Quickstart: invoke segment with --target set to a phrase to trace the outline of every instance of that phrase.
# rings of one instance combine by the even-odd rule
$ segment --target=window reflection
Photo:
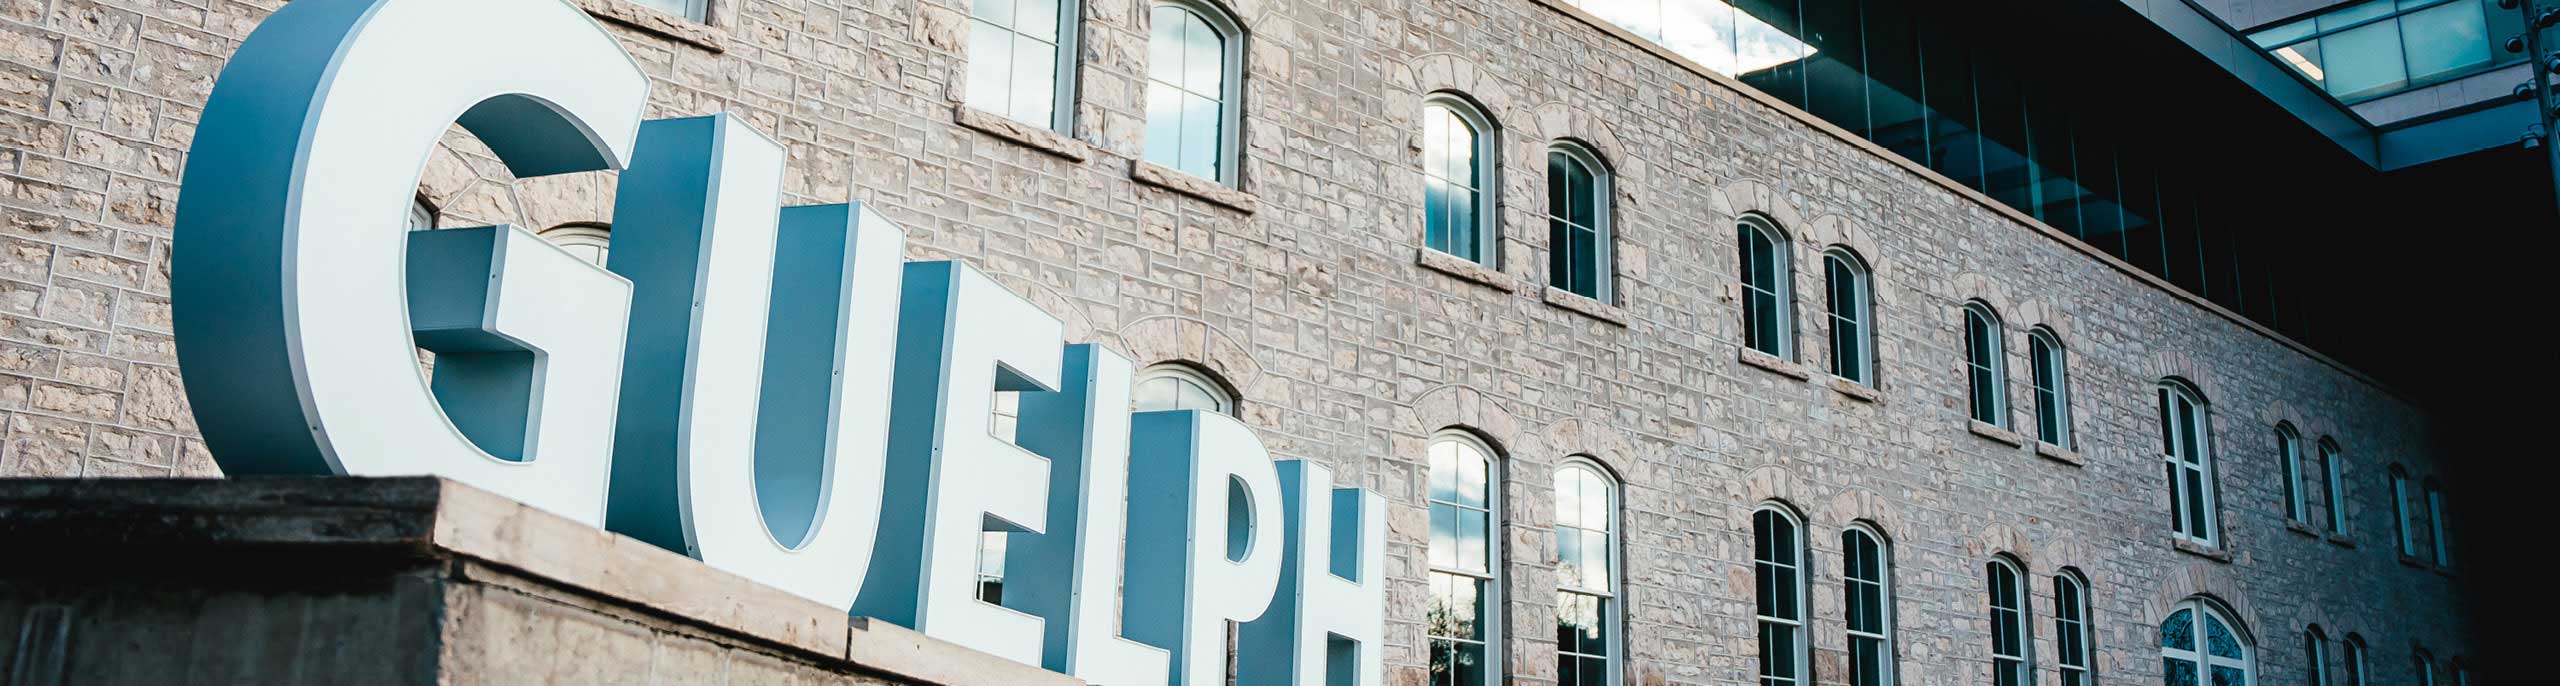
[[[2249,34],[2251,39],[2275,59],[2342,101],[2357,102],[2484,71],[2507,62],[2491,40],[2516,33],[2521,19],[2486,4],[2486,0],[2372,0]]]

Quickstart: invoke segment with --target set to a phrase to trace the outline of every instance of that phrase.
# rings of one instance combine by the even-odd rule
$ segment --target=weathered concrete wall
[[[1250,31],[1242,177],[1252,214],[1132,179],[1142,135],[1145,2],[1088,0],[1074,136],[1033,146],[959,124],[966,4],[960,0],[714,0],[713,26],[654,19],[612,24],[655,81],[654,116],[736,112],[792,148],[787,190],[794,202],[868,201],[911,230],[913,258],[966,258],[1066,319],[1072,337],[1108,343],[1146,362],[1195,362],[1241,390],[1242,414],[1279,455],[1319,460],[1391,498],[1389,665],[1398,685],[1424,682],[1423,444],[1443,427],[1477,430],[1504,454],[1507,671],[1519,685],[1552,679],[1549,473],[1564,455],[1590,453],[1625,477],[1629,672],[1633,683],[1742,683],[1754,667],[1748,513],[1766,499],[1787,501],[1809,516],[1816,638],[1827,667],[1841,648],[1837,531],[1870,519],[1894,540],[1904,684],[1983,684],[1989,653],[1982,564],[1997,552],[2017,554],[2037,579],[2038,666],[2051,679],[2049,574],[2074,567],[2092,578],[2101,680],[2157,681],[2156,627],[2170,603],[2202,592],[2232,605],[2256,640],[2267,679],[2297,681],[2306,624],[2368,641],[2376,676],[2403,674],[2416,645],[2446,659],[2468,653],[2453,588],[2463,577],[2396,559],[2385,466],[2441,478],[2424,414],[2359,377],[2114,266],[1961,190],[1719,78],[1700,74],[1542,1],[1245,0],[1231,5]],[[7,426],[0,475],[214,474],[184,407],[169,345],[165,268],[170,215],[191,125],[224,56],[274,3],[225,0],[0,0],[0,408]],[[1819,250],[1850,244],[1876,265],[1881,395],[1873,402],[1739,361],[1732,221],[1747,210],[1773,214],[1795,234],[1796,292],[1819,295]],[[1464,91],[1500,125],[1502,257],[1495,288],[1420,265],[1419,103],[1434,90]],[[2014,406],[2025,408],[2025,327],[2053,326],[2070,348],[2077,465],[1967,431],[1958,306],[1976,297],[1999,307],[2008,322]],[[1549,303],[1544,291],[1543,150],[1559,137],[1590,142],[1617,173],[1617,324]],[[422,190],[449,227],[503,221],[538,227],[609,220],[611,184],[601,173],[517,183],[469,141],[455,140],[427,166]],[[2210,402],[2225,547],[2203,555],[2173,547],[2165,516],[2151,387],[2170,375],[2195,381]],[[2282,420],[2346,446],[2350,546],[2284,522],[2271,427]],[[1823,369],[1818,295],[1796,311],[1803,369]],[[607,0],[580,0],[614,17],[650,17]]]

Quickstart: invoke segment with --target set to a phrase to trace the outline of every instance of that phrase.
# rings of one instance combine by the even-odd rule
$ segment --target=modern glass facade
[[[1722,72],[1993,198],[2171,283],[2290,334],[2301,330],[2282,308],[2277,265],[2258,258],[2271,248],[2247,229],[2258,222],[2284,220],[2266,205],[2263,184],[2232,178],[2212,157],[2225,152],[2189,141],[2184,127],[2210,124],[2123,115],[2109,76],[2041,45],[2032,46],[1958,13],[1966,10],[1917,0],[1573,0],[1583,9],[1708,68]]]
[[[2506,53],[2498,42],[2521,31],[2522,17],[2517,11],[2497,8],[2490,0],[2371,0],[2328,10],[2251,33],[2248,37],[2269,54],[2339,100],[2352,104],[2514,63],[2523,56]]]

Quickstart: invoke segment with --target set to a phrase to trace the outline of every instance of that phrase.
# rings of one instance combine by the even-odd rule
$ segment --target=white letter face
[[[509,313],[554,308],[526,304],[539,287],[501,288],[485,332],[521,341],[541,374],[517,374],[520,415],[526,440],[493,445],[525,462],[484,451],[444,413],[418,373],[406,292],[404,224],[426,156],[456,122],[479,137],[520,177],[619,168],[627,157],[647,98],[647,80],[616,42],[575,6],[548,0],[303,0],[286,5],[260,27],[227,64],[198,126],[181,191],[172,268],[176,339],[192,405],[211,451],[228,474],[445,475],[589,524],[600,522],[600,462],[610,430],[611,384],[573,384],[560,356],[610,352],[618,329],[537,326]],[[564,288],[538,297],[614,309],[625,288],[510,248],[502,278]],[[485,437],[509,434],[482,416],[462,419]]]
[[[1383,686],[1384,600],[1383,563],[1385,533],[1383,497],[1354,488],[1332,488],[1330,469],[1300,460],[1279,462],[1277,467],[1288,517],[1280,592],[1268,614],[1240,629],[1238,682],[1300,686]]]
[[[1042,664],[1042,619],[981,601],[976,598],[976,572],[982,532],[993,530],[1038,533],[1047,528],[1048,460],[994,436],[990,430],[995,391],[1050,392],[1060,386],[1064,324],[970,267],[953,261],[908,264],[901,309],[888,474],[880,533],[871,571],[877,581],[864,587],[855,612],[905,624],[929,635],[1027,664]]]
[[[1169,651],[1122,638],[1118,630],[1120,586],[1129,466],[1128,456],[1132,365],[1127,359],[1094,344],[1068,346],[1059,393],[1023,393],[1018,423],[1019,445],[1050,460],[1048,531],[1042,534],[1012,534],[1007,551],[1008,568],[1043,572],[1008,576],[1003,599],[1005,606],[1045,618],[1044,668],[1070,674],[1100,686],[1155,686],[1168,682]]]
[[[1252,622],[1269,608],[1281,574],[1281,488],[1266,450],[1247,427],[1225,415],[1197,411],[1139,412],[1132,421],[1128,588],[1145,590],[1126,599],[1126,630],[1131,638],[1173,651],[1175,686],[1210,686],[1223,682],[1225,621]]]

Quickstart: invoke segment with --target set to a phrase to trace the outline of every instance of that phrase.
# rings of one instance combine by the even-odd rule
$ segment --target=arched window
[[[599,224],[574,223],[561,225],[543,231],[537,235],[577,257],[597,266],[606,266],[609,253],[610,234],[607,226]]]
[[[2170,497],[2173,531],[2181,538],[2212,547],[2218,543],[2218,513],[2214,505],[2215,486],[2212,476],[2206,407],[2197,392],[2182,382],[2171,380],[2160,384],[2157,390],[2163,455]]]
[[[1426,99],[1423,114],[1423,175],[1425,195],[1425,243],[1427,248],[1489,266],[1494,264],[1498,236],[1496,207],[1498,153],[1492,121],[1472,104],[1457,95],[1443,93]]]
[[[2305,643],[2307,670],[2306,686],[2329,686],[2327,637],[2317,624],[2308,626],[2305,632]]]
[[[1604,302],[1612,301],[1611,214],[1611,176],[1597,156],[1578,144],[1567,142],[1553,145],[1548,154],[1548,202],[1550,286]]]
[[[2359,635],[2349,634],[2345,642],[2344,662],[2346,673],[2346,678],[2341,686],[2368,686],[2365,659],[2366,645]]]
[[[2416,686],[2436,686],[2436,672],[2432,655],[2423,649],[2418,649],[2413,654],[2412,660]]]
[[[1830,328],[1831,371],[1835,376],[1863,385],[1874,385],[1874,367],[1872,319],[1872,288],[1869,269],[1858,256],[1844,247],[1834,247],[1824,253],[1824,268],[1828,295],[1827,312]]]
[[[1488,446],[1465,431],[1445,431],[1434,438],[1429,447],[1429,514],[1431,533],[1428,555],[1431,598],[1427,620],[1432,686],[1490,686],[1498,681],[1498,623],[1491,621],[1501,609],[1499,512],[1498,470]]]
[[[2444,519],[2446,510],[2441,485],[2433,479],[2428,479],[2425,484],[2426,503],[2430,526],[2432,549],[2437,566],[2450,566],[2449,545],[2447,534],[2449,527]]]
[[[2087,583],[2076,571],[2067,569],[2054,577],[2054,607],[2056,632],[2056,651],[2062,686],[2090,686],[2092,668],[2091,623]]]
[[[1244,38],[1239,24],[1223,10],[1201,1],[1156,2],[1151,11],[1148,92],[1144,154],[1148,162],[1232,186],[1237,178],[1243,47]]]
[[[971,7],[965,101],[967,106],[1061,133],[1071,132],[1076,52],[1075,43],[1079,4],[1073,0],[1009,0],[1002,2],[974,2]]]
[[[2036,417],[2037,439],[2045,443],[2066,448],[2071,447],[2066,351],[2056,334],[2049,328],[2038,326],[2029,332],[2031,373]]]
[[[1805,635],[1805,590],[1802,578],[1804,552],[1800,522],[1792,513],[1770,504],[1756,511],[1753,519],[1755,547],[1754,566],[1758,594],[1756,606],[1761,686],[1796,686],[1808,682],[1809,648]]]
[[[1849,652],[1849,686],[1889,686],[1896,681],[1892,587],[1892,563],[1890,547],[1881,534],[1863,523],[1844,530],[1842,535],[1844,600]]]
[[[2345,466],[2339,446],[2334,440],[2323,438],[2319,444],[2319,463],[2325,482],[2323,494],[2323,505],[2331,533],[2343,536],[2346,534],[2347,519],[2345,490],[2347,483],[2343,476]]]
[[[1969,301],[1963,306],[1965,345],[1969,385],[1971,416],[1973,420],[2004,428],[2009,427],[2005,367],[2005,336],[1999,316],[1986,304],[1980,301]]]
[[[1132,391],[1132,406],[1135,411],[1198,410],[1233,415],[1235,404],[1225,387],[1190,366],[1179,364],[1158,364],[1147,368],[1140,373]]]
[[[1787,237],[1774,222],[1762,215],[1754,213],[1742,215],[1737,228],[1741,284],[1743,292],[1744,343],[1751,349],[1782,359],[1792,359],[1791,251]]]
[[[435,208],[422,199],[414,199],[404,221],[404,228],[409,231],[435,230],[439,214]]]
[[[2179,604],[2163,623],[2160,630],[2165,686],[2192,686],[2203,684],[2218,686],[2249,686],[2254,675],[2250,650],[2244,637],[2221,612],[2201,599],[2190,599]]]
[[[2411,505],[2408,472],[2401,466],[2395,464],[2388,469],[2389,489],[2393,503],[2395,523],[2400,554],[2405,557],[2414,558],[2419,552],[2415,535],[2414,511]]]
[[[2032,641],[2023,571],[2017,563],[2003,556],[1994,558],[1987,566],[1992,642],[1992,669],[1994,686],[2031,686],[2034,682],[2029,655]]]
[[[2299,451],[2300,435],[2290,423],[2279,423],[2275,430],[2276,450],[2281,475],[2283,479],[2282,490],[2284,512],[2288,521],[2307,521],[2307,509],[2302,482],[2303,474]]]
[[[1617,484],[1596,465],[1584,458],[1572,458],[1556,471],[1554,485],[1556,514],[1558,667],[1558,686],[1607,686],[1621,682],[1617,558]]]

